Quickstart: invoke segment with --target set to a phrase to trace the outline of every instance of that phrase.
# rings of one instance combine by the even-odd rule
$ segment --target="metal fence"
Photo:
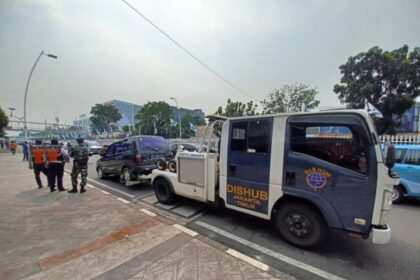
[[[416,145],[420,145],[420,134],[400,134],[398,135],[381,135],[379,136],[379,140],[381,143],[390,142],[393,144],[405,144]]]

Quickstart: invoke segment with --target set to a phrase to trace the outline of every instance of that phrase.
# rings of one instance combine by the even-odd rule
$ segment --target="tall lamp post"
[[[47,56],[51,58],[57,59],[57,56],[52,54],[47,54],[43,52],[45,51],[41,51],[41,52],[37,58],[30,72],[27,82],[25,91],[24,102],[24,127],[25,137],[25,141],[27,141],[28,134],[27,127],[27,122],[26,105],[27,95],[30,81],[34,70],[38,62],[43,55]]]
[[[172,97],[169,98],[173,100],[174,100],[175,103],[177,107],[179,122],[179,137],[181,140],[181,123],[180,110],[176,99]]]

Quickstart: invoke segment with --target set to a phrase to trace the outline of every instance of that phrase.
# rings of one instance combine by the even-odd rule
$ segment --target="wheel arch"
[[[273,219],[275,213],[282,204],[288,203],[297,202],[306,204],[317,210],[324,219],[325,223],[332,228],[342,229],[343,225],[341,221],[339,216],[330,203],[320,197],[310,193],[291,190],[291,191],[284,190],[284,195],[277,200],[273,206],[271,214],[271,219]]]
[[[152,180],[152,187],[154,183],[157,179],[163,179],[167,181],[169,185],[172,192],[176,194],[174,187],[170,179],[166,176],[162,174],[155,176]]]

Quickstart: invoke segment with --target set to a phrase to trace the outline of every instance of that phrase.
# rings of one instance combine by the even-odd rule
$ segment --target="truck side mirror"
[[[395,149],[394,145],[390,144],[387,149],[386,166],[390,169],[394,166],[395,162]]]

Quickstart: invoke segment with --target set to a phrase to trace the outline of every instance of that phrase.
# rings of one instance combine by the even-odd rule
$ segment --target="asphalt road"
[[[392,231],[392,240],[390,244],[384,245],[373,245],[370,240],[351,239],[346,234],[339,232],[332,232],[325,245],[315,251],[307,251],[293,247],[279,239],[270,223],[263,220],[227,210],[218,210],[190,200],[184,199],[171,206],[162,205],[157,202],[150,184],[141,184],[128,187],[122,186],[117,179],[99,180],[95,170],[95,162],[99,156],[94,156],[90,159],[88,172],[89,183],[132,202],[141,201],[173,214],[186,222],[188,227],[207,237],[261,261],[280,271],[299,279],[420,279],[420,201],[410,201],[400,205],[394,205],[390,217],[390,224]],[[285,274],[279,274],[283,279]]]

